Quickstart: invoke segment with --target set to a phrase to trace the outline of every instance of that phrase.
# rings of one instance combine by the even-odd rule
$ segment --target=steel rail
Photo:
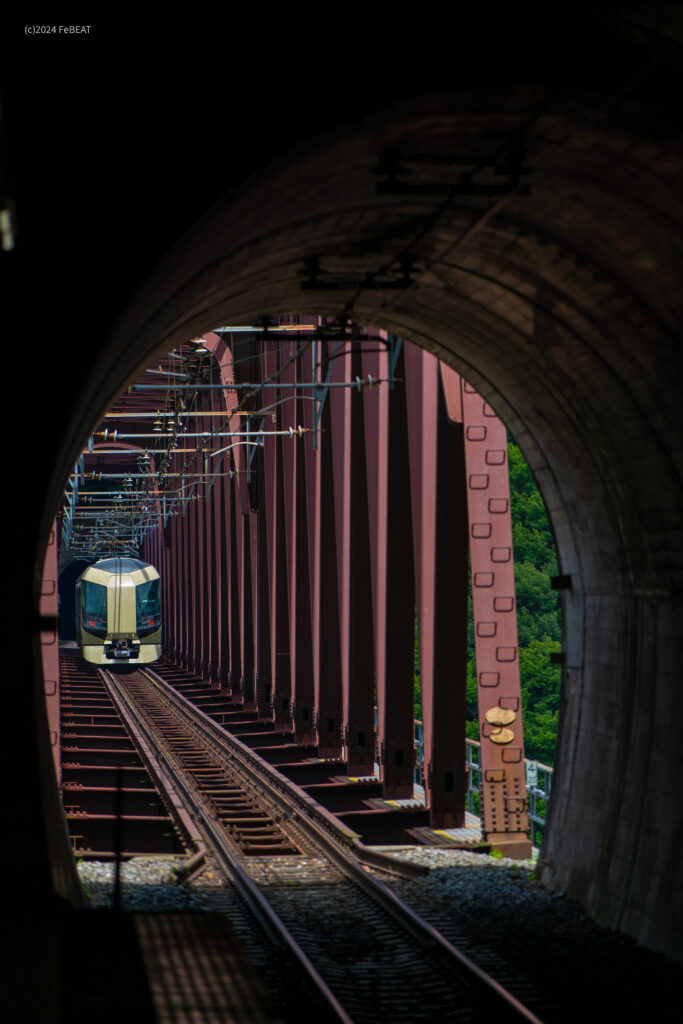
[[[148,735],[148,731],[139,721],[139,715],[130,708],[128,702],[123,700],[112,671],[99,667],[98,671],[108,694],[121,719],[138,749],[139,754],[152,780],[160,793],[169,812],[179,820],[191,845],[195,847],[197,853],[206,853],[206,843],[192,816],[188,813],[185,805],[178,795],[178,788],[171,779],[171,773],[165,765],[164,758],[153,738]]]
[[[369,859],[357,835],[346,829],[328,812],[256,754],[236,737],[228,734],[208,716],[180,694],[155,671],[146,666],[139,673],[149,679],[160,693],[192,726],[200,731],[212,748],[241,762],[243,768],[262,785],[266,784],[270,796],[276,796],[288,811],[293,811],[298,825],[322,846],[334,863],[404,928],[417,937],[423,946],[436,945],[443,954],[482,986],[480,993],[488,1005],[485,1010],[504,1020],[524,1020],[534,1024],[542,1024],[538,1017],[420,916],[381,881],[368,873],[370,867],[360,861]],[[385,864],[390,858],[378,856],[375,865],[386,871]],[[331,835],[332,831],[340,835],[342,841]]]
[[[271,941],[285,947],[305,973],[330,1015],[327,1019],[349,1024],[353,1022],[305,953],[232,852],[216,825],[206,815],[205,810],[192,790],[173,768],[140,711],[112,673],[105,669],[98,669],[109,684],[108,688],[119,707],[126,709],[126,718],[134,722],[136,736],[140,737],[146,748],[160,764],[173,773],[175,790],[180,792],[186,808],[210,848],[234,882],[238,890]]]
[[[294,783],[289,781],[238,738],[228,733],[207,715],[175,690],[155,671],[147,666],[138,670],[153,683],[166,699],[178,709],[192,726],[199,729],[215,752],[224,756],[227,751],[260,787],[266,785],[270,794],[285,811],[304,814],[296,820],[314,830],[318,838],[332,836],[339,847],[351,850],[356,858],[388,873],[411,879],[427,874],[428,869],[422,866],[399,861],[391,856],[368,849],[361,841],[357,833],[340,823],[337,818]]]

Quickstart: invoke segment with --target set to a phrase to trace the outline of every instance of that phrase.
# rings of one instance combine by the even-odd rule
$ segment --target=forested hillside
[[[511,441],[508,445],[519,641],[519,652],[524,722],[525,753],[527,758],[535,759],[549,765],[553,765],[557,731],[560,679],[560,667],[550,662],[551,653],[560,651],[560,624],[558,594],[551,589],[550,577],[558,573],[553,541],[544,505],[533,477],[517,446]],[[467,669],[467,736],[478,740],[476,676],[471,600],[470,594],[468,634],[469,655]],[[419,693],[419,660],[416,628],[416,717],[421,717]]]

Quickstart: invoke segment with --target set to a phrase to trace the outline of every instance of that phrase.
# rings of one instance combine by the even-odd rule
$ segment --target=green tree
[[[551,655],[559,651],[561,634],[558,596],[551,586],[551,576],[557,573],[557,559],[551,530],[545,507],[532,474],[516,445],[509,441],[508,450],[519,647],[519,657],[526,756],[553,765],[557,731],[560,683],[560,667],[551,662]],[[466,677],[467,738],[479,739],[477,683],[471,589],[468,604],[468,657]],[[416,616],[415,629],[415,718],[422,718],[418,625]]]
[[[551,655],[559,651],[561,633],[558,596],[551,586],[551,576],[557,573],[557,557],[547,512],[533,476],[519,449],[513,442],[509,442],[508,451],[519,643],[519,656],[526,757],[553,764],[557,732],[560,683],[560,666],[551,662]]]
[[[553,765],[556,738],[559,702],[560,668],[549,660],[552,654],[559,651],[561,634],[558,596],[552,588],[550,578],[557,573],[557,560],[551,529],[543,501],[533,476],[519,449],[512,441],[508,443],[508,455],[515,572],[520,671],[524,725],[525,750],[527,757]],[[467,736],[478,739],[476,669],[472,615],[470,598],[468,634],[467,698]]]
[[[557,733],[560,686],[560,667],[550,661],[551,654],[560,651],[560,642],[547,637],[532,640],[526,648],[519,647],[525,748],[526,756],[549,765],[553,765]]]

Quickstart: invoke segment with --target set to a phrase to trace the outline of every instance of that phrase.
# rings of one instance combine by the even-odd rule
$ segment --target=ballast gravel
[[[176,859],[144,857],[135,857],[122,863],[120,876],[121,908],[129,912],[164,912],[195,911],[208,909],[208,904],[198,889],[177,883],[173,873],[183,864],[183,858]],[[83,889],[91,908],[110,908],[114,906],[115,896],[115,865],[111,862],[90,860],[78,862],[77,868]]]
[[[521,997],[546,1024],[584,1024],[668,1019],[666,1007],[681,985],[681,965],[657,953],[638,946],[629,937],[598,925],[585,914],[579,903],[561,894],[546,891],[537,879],[535,861],[518,861],[444,848],[417,847],[395,851],[391,855],[430,867],[427,876],[415,881],[397,880],[390,883],[395,892],[467,955],[513,992],[517,983]],[[527,1000],[523,993],[525,982],[535,998]],[[521,981],[509,983],[516,974]]]
[[[486,970],[509,987],[512,976],[520,976],[519,995],[523,999],[526,984],[539,1018],[547,1024],[590,1023],[595,1021],[659,1019],[668,1000],[676,996],[681,980],[681,965],[638,945],[628,937],[593,923],[578,903],[559,894],[547,892],[537,879],[535,861],[518,861],[438,847],[383,848],[390,856],[428,866],[428,874],[414,880],[381,877],[395,892],[456,945]],[[170,912],[216,909],[215,897],[223,890],[219,875],[206,870],[189,883],[177,884],[173,870],[181,866],[183,859],[145,857],[128,860],[121,867],[121,907],[128,912]],[[114,865],[106,862],[82,861],[77,870],[92,907],[114,906]],[[281,889],[281,898],[296,901],[301,885]]]

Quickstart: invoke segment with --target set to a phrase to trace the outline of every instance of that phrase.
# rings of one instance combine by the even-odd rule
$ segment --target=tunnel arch
[[[682,301],[676,286],[681,254],[680,139],[645,111],[627,98],[606,107],[602,97],[572,95],[554,105],[541,89],[473,90],[408,104],[361,124],[352,135],[330,137],[262,172],[203,216],[168,253],[119,317],[83,392],[50,481],[44,530],[83,438],[112,398],[146,361],[219,323],[254,322],[268,313],[342,314],[398,334],[434,353],[469,379],[508,425],[537,478],[555,533],[561,572],[572,580],[563,594],[564,666],[557,780],[541,871],[545,883],[580,899],[593,916],[656,947],[680,951],[669,893],[676,885],[677,802],[674,766],[679,757],[669,726],[677,714],[675,683],[678,660],[675,631],[681,593],[680,401],[663,374],[681,363],[676,348]]]

